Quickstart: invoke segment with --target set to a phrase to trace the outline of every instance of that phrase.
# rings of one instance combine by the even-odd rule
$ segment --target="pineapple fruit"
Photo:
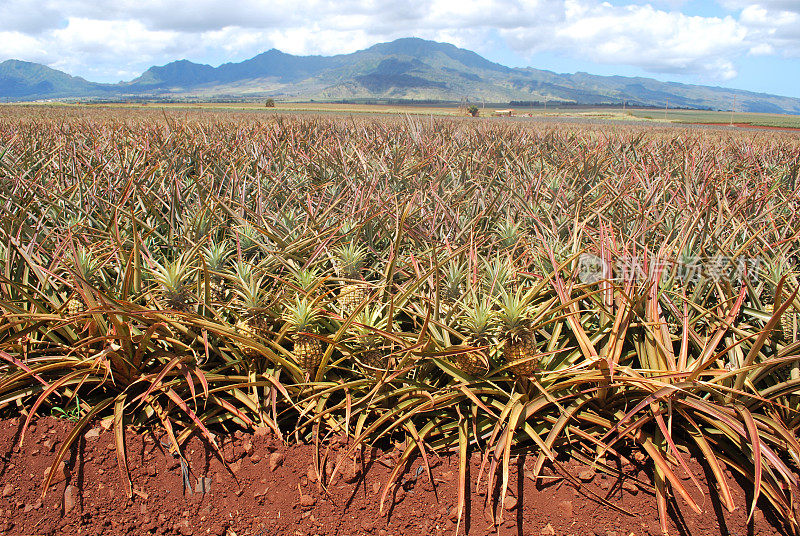
[[[504,293],[501,300],[499,315],[503,339],[503,359],[508,364],[512,373],[518,377],[529,377],[533,375],[538,364],[537,351],[537,345],[535,334],[530,325],[527,312],[528,307],[523,296],[518,292],[516,293]]]
[[[292,305],[288,306],[284,316],[286,322],[294,344],[293,352],[297,363],[308,375],[314,374],[321,364],[324,354],[321,341],[310,335],[318,329],[318,322],[319,312],[308,299],[297,297]]]
[[[483,376],[490,370],[489,362],[484,347],[488,346],[493,335],[495,314],[490,305],[491,304],[479,303],[467,309],[460,320],[461,331],[467,335],[466,342],[473,349],[465,353],[457,354],[455,358],[455,364],[459,369],[472,376]]]
[[[348,244],[339,248],[334,252],[336,269],[340,277],[350,281],[340,287],[337,297],[338,304],[344,314],[349,315],[369,296],[369,290],[362,277],[363,264],[366,257],[366,250],[353,244]]]
[[[791,306],[783,312],[779,321],[776,327],[777,336],[779,340],[785,343],[790,343],[794,341],[795,327],[795,322],[798,317]],[[775,305],[767,305],[767,310],[771,315],[774,314],[775,309]]]
[[[69,299],[67,303],[67,312],[69,316],[75,316],[79,315],[85,311],[86,307],[80,295],[76,291]]]
[[[789,343],[794,342],[795,328],[797,321],[797,315],[791,308],[784,311],[781,317],[781,327],[783,339],[784,342]]]
[[[369,295],[369,291],[365,284],[346,284],[341,287],[337,296],[337,300],[342,311],[346,314],[352,313]]]

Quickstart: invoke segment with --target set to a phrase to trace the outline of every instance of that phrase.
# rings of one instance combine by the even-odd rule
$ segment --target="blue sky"
[[[327,54],[346,53],[401,37],[414,36],[448,42],[473,50],[491,60],[511,66],[529,66],[561,72],[583,71],[603,75],[647,76],[661,80],[724,86],[800,97],[800,0],[420,0],[238,0],[117,0],[109,3],[92,0],[1,0],[0,5],[0,61],[12,58],[38,62],[95,81],[113,82],[132,79],[147,68],[181,58],[214,65],[246,59],[273,47],[294,54]]]

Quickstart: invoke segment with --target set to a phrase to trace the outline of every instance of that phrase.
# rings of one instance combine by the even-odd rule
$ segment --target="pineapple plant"
[[[185,234],[189,239],[191,243],[201,242],[212,230],[212,219],[210,211],[204,207],[193,207],[189,206],[184,212],[183,225],[183,229]]]
[[[445,271],[441,287],[441,297],[443,302],[448,305],[453,305],[462,297],[464,290],[464,286],[466,278],[466,271],[464,267],[461,263],[451,262]]]
[[[242,262],[237,262],[234,266],[236,285],[234,292],[236,305],[240,312],[240,317],[235,326],[236,331],[250,338],[264,336],[270,331],[272,318],[268,313],[266,306],[267,294],[263,277],[257,278],[249,264]]]
[[[515,293],[503,293],[501,300],[499,314],[499,322],[501,326],[503,342],[503,359],[508,364],[511,371],[516,377],[528,377],[533,374],[538,364],[536,338],[528,317],[528,306],[524,297],[519,292]]]
[[[369,295],[369,290],[361,275],[367,251],[353,244],[348,244],[339,248],[334,252],[335,260],[335,266],[340,277],[347,281],[340,288],[337,296],[337,300],[343,313],[348,314],[352,313]]]
[[[164,315],[170,322],[177,326],[182,326],[180,315],[174,313],[189,313],[197,301],[196,297],[191,290],[188,281],[188,267],[185,263],[183,257],[179,257],[176,261],[163,265],[154,261],[155,266],[151,271],[151,276],[157,284],[157,297],[167,310]],[[195,338],[190,332],[180,328],[179,338],[186,344]]]
[[[371,375],[376,378],[382,377],[383,372],[392,364],[386,355],[387,348],[383,339],[379,332],[387,329],[387,320],[382,306],[366,306],[355,319],[353,325],[356,339],[355,346],[356,353]]]
[[[484,348],[489,345],[494,333],[495,313],[489,303],[477,303],[467,309],[459,320],[461,332],[466,334],[465,342],[473,349],[465,353],[457,354],[454,360],[457,367],[471,376],[483,376],[490,370],[489,362]]]
[[[771,317],[779,307],[775,307],[775,301],[780,300],[783,306],[782,300],[787,296],[792,294],[785,287],[781,289],[781,296],[777,296],[778,288],[777,290],[778,283],[790,270],[788,262],[782,258],[778,258],[770,268],[770,279],[772,288],[764,293],[764,304],[765,312]],[[776,327],[775,337],[779,341],[789,343],[794,340],[795,330],[795,323],[798,318],[793,306],[789,306],[782,314]],[[791,279],[787,277],[787,282]]]
[[[299,215],[292,209],[288,208],[284,208],[278,215],[276,223],[276,228],[286,242],[294,242],[302,235],[301,215]]]
[[[226,268],[229,255],[228,243],[224,241],[220,243],[213,243],[202,251],[209,274],[209,284],[212,301],[223,303],[227,301],[229,293],[228,285],[223,274]]]
[[[73,291],[67,303],[67,311],[70,316],[76,316],[82,313],[86,310],[82,291],[84,282],[90,286],[96,288],[102,284],[102,279],[98,261],[94,256],[90,250],[81,247],[76,250],[73,279]]]
[[[521,237],[521,223],[516,223],[509,218],[507,221],[498,225],[496,231],[497,236],[500,246],[505,249],[511,249],[519,244]]]
[[[314,267],[305,267],[299,268],[291,262],[289,266],[291,275],[289,281],[289,286],[293,288],[296,297],[301,297],[318,298],[321,287],[321,280],[318,270]]]
[[[243,254],[247,254],[252,252],[257,249],[261,242],[261,238],[258,230],[253,225],[248,222],[244,222],[240,227],[236,229],[234,239],[237,240]]]
[[[361,237],[371,250],[379,252],[387,250],[391,245],[391,240],[387,237],[391,236],[391,230],[385,228],[385,223],[378,219],[368,219],[361,227]]]
[[[289,332],[294,345],[293,352],[296,362],[308,375],[312,375],[319,368],[324,354],[321,341],[312,335],[319,327],[319,310],[306,298],[301,298],[297,296],[293,304],[288,306],[284,314],[284,320],[287,324]]]
[[[484,260],[483,264],[482,285],[482,290],[489,295],[496,296],[515,291],[515,283],[513,274],[508,262],[504,261],[499,255],[492,260]]]

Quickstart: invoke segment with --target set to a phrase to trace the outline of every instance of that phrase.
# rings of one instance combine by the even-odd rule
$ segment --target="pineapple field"
[[[414,489],[429,492],[426,533],[499,533],[584,534],[541,517],[530,523],[524,485],[546,494],[575,489],[575,501],[635,524],[647,515],[615,500],[618,492],[652,510],[650,533],[798,534],[800,463],[800,357],[797,247],[800,234],[800,137],[792,133],[580,125],[411,117],[284,116],[235,113],[5,107],[0,110],[0,411],[2,422],[0,533],[75,533],[82,523],[95,533],[124,534],[125,521],[102,530],[103,502],[116,504],[134,522],[159,493],[141,486],[149,473],[141,451],[162,450],[180,487],[168,501],[181,502],[180,492],[213,498],[217,481],[207,485],[203,465],[217,464],[220,475],[238,472],[231,448],[269,442],[260,479],[306,455],[295,490],[271,488],[255,499],[269,502],[271,493],[299,496],[296,523],[274,534],[417,533],[390,525]],[[325,500],[345,509],[339,485],[358,486],[372,471],[381,475],[362,490],[378,525],[328,528],[317,518]],[[70,495],[98,486],[80,453],[99,432],[110,455],[103,485],[115,490],[91,507]],[[133,523],[128,534],[187,534],[191,516],[178,523]],[[235,526],[235,520],[210,532],[199,520],[193,534],[268,534]],[[45,472],[21,473],[33,448]],[[58,439],[45,449],[40,435],[50,428]],[[444,469],[453,477],[436,493]],[[694,533],[687,518],[707,525]]]

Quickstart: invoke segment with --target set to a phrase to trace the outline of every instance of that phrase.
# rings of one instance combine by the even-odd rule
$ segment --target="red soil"
[[[181,465],[161,444],[162,437],[127,433],[127,450],[134,491],[133,499],[128,499],[117,466],[112,433],[99,426],[80,439],[42,501],[43,476],[72,423],[47,417],[38,419],[26,435],[23,448],[19,448],[20,420],[0,420],[0,534],[29,536],[58,534],[117,535],[171,534],[227,536],[308,535],[433,535],[457,533],[453,507],[457,500],[458,465],[456,457],[432,459],[435,491],[418,459],[403,478],[404,484],[387,516],[379,514],[380,488],[387,478],[398,451],[367,453],[362,466],[344,463],[344,473],[325,491],[318,486],[313,466],[315,447],[308,445],[286,446],[271,435],[237,435],[218,439],[233,471],[228,471],[211,450],[197,438],[190,439],[183,450],[189,463],[189,480],[197,492],[185,493]],[[501,526],[495,527],[485,509],[485,479],[476,487],[480,459],[473,455],[466,520],[459,532],[523,536],[584,535],[623,536],[660,534],[654,496],[643,487],[598,474],[577,488],[550,472],[538,486],[527,476],[518,482],[517,473],[527,474],[534,460],[516,459]],[[696,515],[679,498],[680,514],[672,507],[671,534],[759,536],[780,533],[773,526],[774,520],[758,511],[753,522],[746,524],[747,501],[743,490],[731,479],[737,509],[729,514],[706,493],[704,500],[688,479],[686,483],[705,513]],[[341,444],[322,447],[321,454],[328,453],[328,471],[345,450]],[[622,467],[627,474],[649,483],[648,473],[631,465]],[[591,498],[591,492],[606,497],[613,504],[631,512],[629,516]],[[568,463],[567,470],[577,475],[587,468]],[[704,473],[695,465],[697,476]]]

